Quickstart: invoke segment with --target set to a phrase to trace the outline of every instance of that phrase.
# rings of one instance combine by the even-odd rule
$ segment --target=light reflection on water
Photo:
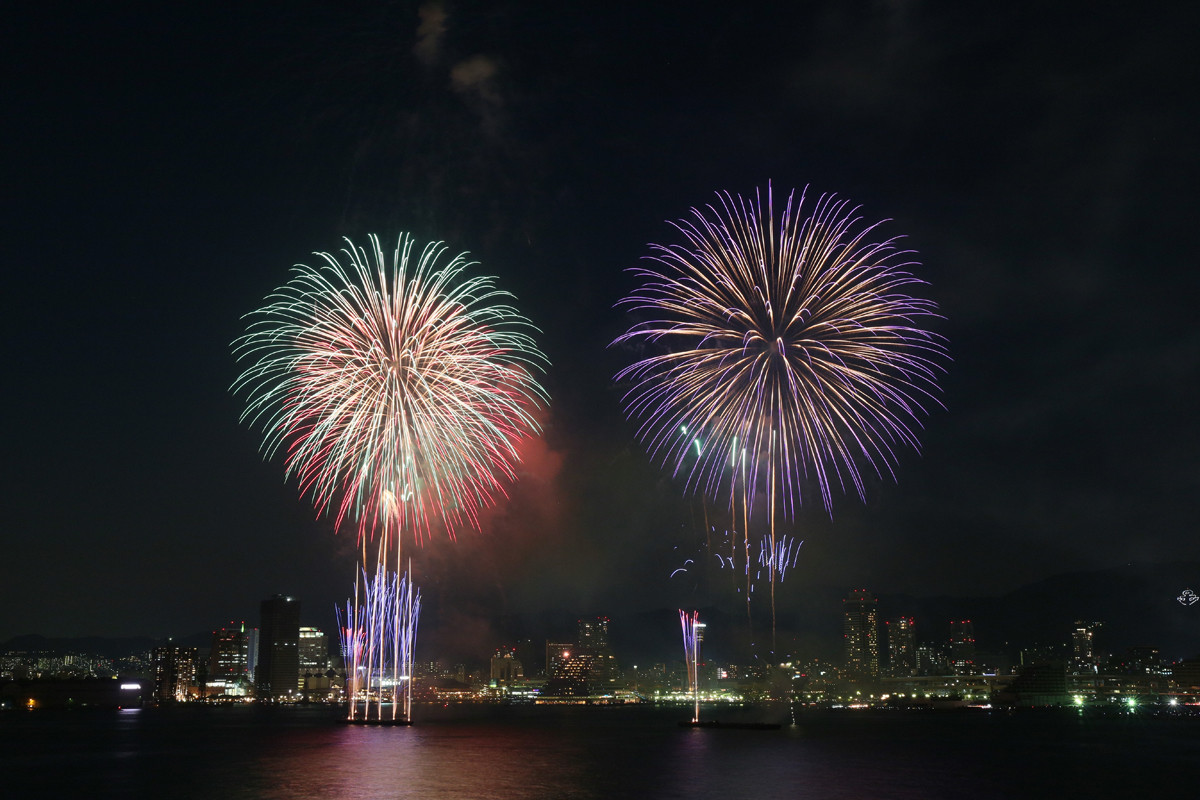
[[[570,738],[550,737],[537,728],[460,723],[432,724],[407,727],[386,727],[331,725],[325,730],[278,742],[257,761],[251,796],[267,798],[342,798],[349,800],[385,798],[588,797],[579,743]]]
[[[1126,790],[1144,794],[1178,776],[1179,765],[1200,760],[1200,719],[1080,719],[1069,715],[801,714],[800,725],[776,731],[706,730],[677,727],[682,711],[646,709],[464,708],[420,711],[414,727],[345,726],[333,710],[187,707],[124,712],[25,712],[0,714],[0,769],[6,798],[60,797],[285,798],[335,800],[498,798],[521,800],[617,798],[858,798],[1014,797],[1057,791],[1071,797],[1089,790],[1108,797]]]

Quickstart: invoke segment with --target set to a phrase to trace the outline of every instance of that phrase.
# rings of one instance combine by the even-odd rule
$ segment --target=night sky
[[[815,583],[921,595],[1002,593],[1050,575],[1130,563],[1200,560],[1197,389],[1200,360],[1194,190],[1198,177],[1195,11],[1182,2],[1154,12],[1122,2],[1034,2],[538,3],[396,2],[5,4],[0,60],[5,342],[3,515],[0,531],[0,634],[182,636],[258,615],[258,601],[278,591],[302,598],[305,624],[329,626],[354,577],[355,547],[284,480],[281,460],[265,462],[229,388],[239,369],[229,348],[250,312],[300,263],[373,232],[392,242],[402,230],[471,254],[543,332],[538,341],[551,360],[544,437],[527,445],[522,477],[479,532],[409,551],[440,625],[486,632],[490,615],[617,614],[728,601],[728,581],[703,571],[667,577],[703,544],[700,506],[648,459],[623,416],[613,376],[632,356],[608,345],[632,321],[614,304],[637,284],[630,273],[654,242],[676,241],[669,224],[724,190],[837,192],[918,252],[924,295],[938,302],[951,357],[940,408],[924,419],[922,452],[900,451],[896,480],[869,480],[866,500],[837,494],[831,519],[818,502],[800,513],[793,532],[806,542],[778,597],[786,610],[796,587]]]

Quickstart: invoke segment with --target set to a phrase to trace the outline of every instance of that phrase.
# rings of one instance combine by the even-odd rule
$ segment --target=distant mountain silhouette
[[[1015,649],[1040,644],[1068,643],[1075,620],[1103,622],[1096,639],[1097,651],[1121,656],[1129,646],[1156,646],[1165,659],[1175,660],[1200,654],[1200,603],[1186,607],[1176,599],[1186,589],[1200,585],[1200,562],[1179,562],[1166,564],[1133,563],[1110,569],[1062,574],[1045,579],[998,597],[982,598],[917,598],[885,594],[880,597],[880,611],[883,618],[907,615],[917,617],[919,641],[923,622],[935,640],[946,640],[949,619],[972,619],[979,646],[984,650]]]
[[[915,618],[918,644],[948,642],[950,620],[972,619],[979,652],[1016,658],[1020,649],[1041,645],[1067,645],[1076,620],[1103,622],[1096,639],[1096,650],[1120,657],[1130,646],[1156,646],[1164,659],[1175,660],[1200,655],[1200,602],[1186,607],[1176,599],[1188,587],[1200,594],[1200,561],[1160,564],[1133,563],[1109,569],[1068,573],[1050,577],[1002,595],[989,597],[919,596],[877,591],[880,628],[887,619],[903,616]],[[776,621],[776,652],[779,656],[818,657],[836,662],[842,659],[842,601],[850,589],[871,587],[798,586],[791,582],[785,588],[788,611],[781,611]],[[707,622],[705,651],[722,660],[737,661],[766,656],[770,649],[770,611],[760,599],[756,600],[750,625],[743,610],[700,608],[702,622]],[[611,627],[614,648],[624,664],[623,652],[651,653],[670,660],[683,659],[677,611],[665,609],[613,620]],[[887,649],[881,632],[881,648]]]

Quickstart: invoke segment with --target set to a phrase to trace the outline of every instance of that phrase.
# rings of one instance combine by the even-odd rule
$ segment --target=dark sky
[[[258,601],[277,591],[301,596],[306,622],[328,627],[353,578],[356,552],[258,452],[259,434],[239,424],[230,342],[291,265],[374,231],[391,240],[402,230],[470,252],[542,330],[551,405],[513,496],[490,516],[485,529],[411,553],[439,623],[467,633],[491,615],[612,614],[721,601],[728,584],[717,575],[667,576],[703,545],[699,506],[649,462],[622,415],[612,377],[629,355],[607,345],[631,323],[614,304],[636,285],[626,270],[673,233],[668,224],[723,190],[810,188],[847,197],[918,251],[927,295],[940,305],[953,362],[943,383],[945,408],[926,418],[922,452],[901,451],[896,481],[871,481],[866,502],[837,495],[832,519],[818,506],[803,510],[793,530],[806,543],[778,598],[786,609],[791,586],[818,583],[921,595],[1001,593],[1052,574],[1143,561],[1199,559],[1200,432],[1195,403],[1200,354],[1194,233],[1198,114],[1193,10],[1178,2],[1156,12],[1119,2],[861,2],[737,3],[309,2],[288,3],[6,4],[0,87],[5,342],[3,526],[0,532],[0,639],[21,633],[179,636],[257,615]]]

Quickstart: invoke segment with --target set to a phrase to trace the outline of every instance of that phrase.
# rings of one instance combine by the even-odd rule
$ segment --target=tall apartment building
[[[1095,644],[1095,636],[1097,631],[1104,623],[1098,622],[1075,621],[1072,633],[1072,668],[1075,673],[1088,672],[1095,672],[1098,668],[1098,660]]]
[[[955,673],[964,675],[973,674],[977,671],[975,634],[972,620],[950,620],[950,636],[949,647],[951,666]]]
[[[873,678],[879,676],[879,646],[878,642],[877,599],[867,590],[853,590],[843,601],[844,622],[843,626],[846,669],[849,673],[861,677],[868,676]]]
[[[912,617],[901,617],[886,621],[885,626],[887,633],[890,674],[895,677],[909,677],[917,674],[917,652],[915,636],[915,624]]]
[[[248,640],[245,629],[245,623],[237,624],[230,622],[228,626],[212,632],[212,638],[208,666],[208,676],[210,680],[235,680],[245,678],[248,672]]]
[[[248,642],[244,621],[240,625],[231,621],[228,625],[212,632],[211,644],[207,665],[207,674],[205,692],[206,696],[221,695],[246,695],[250,689],[250,676],[248,664]]]
[[[305,676],[322,676],[330,669],[328,636],[319,629],[312,627],[300,627],[298,633],[298,688],[305,689]]]
[[[197,687],[197,651],[195,647],[180,647],[170,644],[153,649],[152,658],[154,674],[154,699],[160,702],[182,701],[190,699]]]
[[[263,700],[286,699],[297,695],[299,668],[299,623],[300,601],[292,597],[278,594],[262,602],[258,660],[255,678],[257,696]]]

